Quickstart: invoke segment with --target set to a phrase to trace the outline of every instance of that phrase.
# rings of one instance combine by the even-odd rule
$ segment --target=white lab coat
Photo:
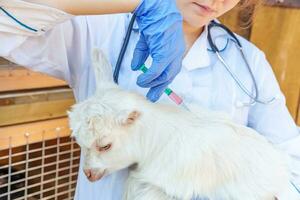
[[[291,168],[294,184],[300,187],[300,136],[294,121],[289,113],[285,104],[285,99],[279,87],[271,68],[264,55],[258,48],[244,39],[238,36],[244,47],[244,51],[252,69],[259,88],[260,99],[266,100],[276,97],[276,101],[270,105],[256,104],[250,107],[242,106],[242,103],[249,102],[249,97],[245,95],[233,80],[214,54],[209,49],[207,39],[207,31],[205,30],[194,44],[183,60],[183,68],[170,87],[184,98],[185,102],[193,102],[208,108],[226,112],[238,123],[251,127],[267,138],[271,142],[279,146],[294,159]],[[92,47],[98,47],[105,53],[114,67],[127,29],[130,18],[129,14],[94,16],[84,16],[76,17],[56,26],[44,34],[38,32],[39,36],[30,36],[29,32],[23,28],[19,32],[20,26],[10,22],[10,28],[6,29],[4,24],[10,19],[0,11],[0,56],[36,71],[42,72],[66,81],[73,90],[77,102],[85,100],[95,92],[95,80],[90,58]],[[75,199],[82,200],[121,200],[124,182],[127,176],[127,169],[106,177],[95,183],[89,183],[80,166]],[[253,84],[240,54],[234,43],[227,43],[228,36],[222,31],[213,29],[212,33],[219,48],[224,49],[222,55],[232,70],[243,82],[249,88],[253,88]],[[131,70],[130,65],[135,45],[139,37],[138,27],[135,26],[123,61],[119,79],[119,83],[122,88],[145,94],[147,90],[136,86],[136,79],[139,73]],[[53,20],[49,23],[49,27],[53,27],[53,22],[68,18],[60,12],[56,15],[52,9]],[[26,21],[39,30],[40,26],[38,22]],[[163,96],[160,101],[169,101],[167,97]],[[47,23],[43,23],[43,29],[47,31]],[[10,0],[6,2],[17,2],[19,6],[20,1]],[[150,66],[151,60],[148,60],[146,64]],[[296,190],[291,186],[291,192]],[[10,11],[14,10],[12,5]],[[19,19],[23,18],[20,14]]]

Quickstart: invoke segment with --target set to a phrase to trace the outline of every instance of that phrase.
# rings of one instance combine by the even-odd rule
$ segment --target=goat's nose
[[[84,169],[84,172],[87,177],[89,180],[89,181],[93,182],[98,180],[102,178],[104,176],[105,172],[103,172],[101,173],[96,170],[90,169]]]
[[[88,179],[91,175],[91,169],[85,169],[83,170],[85,174],[87,177]]]

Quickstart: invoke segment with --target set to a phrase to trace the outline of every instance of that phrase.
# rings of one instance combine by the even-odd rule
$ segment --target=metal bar
[[[59,162],[58,164],[59,160],[59,156],[60,150],[59,146],[60,142],[59,137],[60,129],[56,129],[57,141],[57,150],[56,165],[56,177],[59,177],[59,172],[58,170],[59,166]],[[58,193],[58,179],[56,179],[55,186],[56,186],[55,191],[55,193]],[[54,199],[57,200],[57,198]]]
[[[72,173],[73,169],[73,151],[72,153],[73,149],[73,143],[74,139],[72,137],[71,140],[71,150],[72,154],[71,152],[70,165],[70,172],[68,173]],[[70,183],[69,187],[69,191],[68,196],[71,200],[72,197],[71,188],[72,187]],[[72,182],[72,176],[69,177],[69,182]]]
[[[12,175],[16,175],[26,172],[26,170],[21,170],[15,173],[12,173]],[[52,163],[54,162],[46,164],[42,167],[46,167],[47,167],[55,165],[57,163]],[[60,160],[59,163],[60,164],[68,161],[68,159],[63,159],[65,160]],[[30,172],[31,171],[33,171],[32,169],[37,169],[41,168],[41,166],[39,166],[37,167],[31,168]],[[75,158],[74,160],[80,159],[80,156],[76,156],[78,157],[73,157]],[[3,175],[5,176],[1,176],[0,178],[5,178],[9,176],[7,175]],[[8,166],[7,164],[6,166]]]
[[[3,184],[2,183],[1,187],[5,187],[10,185],[20,183],[18,182],[22,182],[26,179],[22,179],[20,180],[12,182],[12,180],[9,185],[9,183]],[[8,177],[9,177],[9,176],[8,175]]]
[[[62,151],[60,155],[64,154],[65,153],[70,153],[71,151],[69,150],[67,151]],[[5,159],[9,158],[9,155],[1,157],[4,158],[0,160],[1,162],[1,160],[5,160]],[[57,147],[53,145],[53,146],[50,147],[52,148],[46,148],[45,150],[53,149]],[[29,154],[32,153],[38,152],[42,150],[41,149],[40,147],[37,151],[33,152],[30,152],[29,150]],[[18,156],[21,156],[26,155],[26,151],[25,153],[19,154]],[[18,157],[17,156],[13,155],[12,154],[12,158]],[[52,157],[50,156],[54,154],[50,154],[49,156],[48,154],[48,157]],[[79,151],[81,150],[78,148],[76,149],[75,150],[76,153],[76,150],[80,150]],[[33,159],[38,159],[37,158],[33,158],[32,160],[31,158],[31,160],[36,161],[34,160]],[[13,164],[20,164],[20,162],[16,163]],[[2,166],[0,169],[3,168]],[[68,145],[70,145],[69,143]]]
[[[8,169],[9,172],[8,175],[9,173],[8,178],[8,190],[7,190],[9,194],[11,191],[11,178],[12,170],[11,172],[12,168],[10,167]],[[11,156],[12,154],[11,139],[12,139],[10,136],[9,141],[9,157],[10,155],[9,160],[9,167],[10,165],[11,167],[12,160]],[[8,195],[8,200],[10,200],[10,195]]]
[[[66,191],[62,191],[62,192],[57,193],[50,196],[46,196],[48,197],[42,200],[48,200],[54,197],[56,197],[65,193],[66,193]],[[74,188],[71,192],[75,191],[75,190]]]
[[[37,195],[41,193],[44,193],[52,190],[55,189],[55,186],[48,188],[44,190],[29,194],[28,197],[35,197],[33,196]],[[74,182],[62,184],[61,187],[66,186],[64,185],[76,183],[76,181],[72,181]],[[16,200],[20,200],[23,198],[16,198],[18,199],[13,199]],[[74,187],[73,192],[75,189]],[[45,199],[43,198],[42,198],[43,200]]]
[[[45,139],[44,141],[45,136],[45,132],[43,132],[42,135],[42,164],[41,168],[42,166],[41,182],[44,182],[44,178],[45,174],[44,175],[45,171],[44,173],[45,166],[44,168],[45,164],[45,149],[46,151],[45,144]],[[40,191],[43,191],[44,187],[44,186],[42,183],[40,186]],[[41,195],[40,198],[43,199],[43,193],[39,194]]]
[[[25,186],[24,197],[27,197],[28,184],[27,177],[28,179],[28,174],[29,162],[26,162],[25,167],[25,171],[26,169],[25,174]],[[28,153],[29,149],[28,138],[30,134],[25,134],[26,140],[26,161],[30,160],[29,159],[29,155]]]
[[[60,193],[49,196],[46,198],[42,200],[47,200],[51,199],[57,195],[58,195],[58,196],[63,194],[67,192],[64,191],[60,192]],[[76,189],[72,190],[72,193],[74,190]]]
[[[7,192],[3,194],[0,194],[0,198],[3,197],[9,196],[7,195],[10,193]]]
[[[19,156],[25,155],[27,153],[21,152],[19,153],[14,153],[12,156],[13,158]],[[29,150],[29,154],[39,152],[41,151],[41,148],[37,149]],[[72,145],[72,143],[70,142],[66,143],[64,143],[60,144],[60,147],[67,147],[68,145]],[[56,148],[56,145],[51,145],[46,147],[45,146],[45,150],[52,149],[52,148]],[[9,158],[9,156],[2,156],[0,161],[6,159],[4,158]]]
[[[40,174],[33,176],[29,176],[31,177],[27,180],[31,180],[39,177],[42,175],[46,175],[44,176],[49,175],[53,173],[57,173],[57,171],[59,172],[63,172],[63,171],[68,169],[71,167],[66,166],[68,167],[61,168],[58,170],[55,170],[51,171],[41,174]]]
[[[35,159],[31,159],[24,161],[13,163],[12,166],[20,165],[22,164],[26,164],[26,162],[33,162],[39,160],[41,160],[41,158],[33,158]],[[57,156],[56,154],[52,154],[45,156],[45,158],[51,158]],[[70,153],[72,151],[64,151],[66,152],[62,152],[58,154],[58,156]],[[9,167],[9,165],[5,165],[1,168],[5,168]],[[81,150],[78,150],[74,152],[80,151]]]
[[[77,147],[75,141],[72,139],[66,142],[61,141],[60,133],[65,127],[53,129],[56,131],[56,144],[48,146],[46,144],[47,140],[45,140],[45,130],[38,133],[42,133],[41,148],[39,143],[37,148],[32,147],[30,142],[32,133],[25,133],[25,152],[13,153],[13,137],[9,136],[9,147],[8,156],[2,156],[0,160],[8,162],[8,165],[2,166],[0,169],[3,168],[8,167],[9,171],[8,175],[1,176],[0,178],[8,178],[8,183],[0,187],[9,187],[8,192],[0,195],[0,197],[6,197],[8,194],[8,199],[11,200],[11,195],[21,191],[25,193],[23,197],[17,199],[27,199],[36,195],[40,194],[39,198],[44,199],[45,192],[53,190],[56,194],[52,195],[56,200],[60,195],[66,194],[65,197],[71,199],[72,195],[75,190],[73,185],[78,180],[72,180],[74,176],[78,176],[78,172],[76,169],[80,167],[78,163],[81,156],[74,156],[78,153],[80,153],[80,148]],[[25,182],[25,187],[11,191],[11,185],[23,182]],[[13,181],[12,180],[12,176],[25,173],[25,178]],[[23,168],[25,163],[25,169],[13,173],[12,168],[19,165]],[[35,161],[41,161],[41,166],[30,167],[31,163]],[[46,155],[46,150],[56,148],[56,152]],[[56,160],[50,163],[45,164],[47,158],[55,158],[56,155]],[[55,174],[57,178],[48,177],[51,179],[45,180],[45,176],[51,174]],[[55,166],[54,170],[45,172],[47,166]],[[25,161],[13,163],[14,159],[22,159],[24,155]],[[50,184],[55,186],[45,189],[45,184]],[[42,152],[40,157],[38,157],[33,153]],[[66,186],[66,190],[59,192],[62,188]],[[69,158],[60,160],[60,156]],[[62,162],[65,167],[59,168],[59,167]],[[30,185],[32,181],[39,182]],[[65,174],[67,171],[67,175],[59,176],[61,174]],[[29,176],[32,172],[36,175]],[[36,172],[33,170],[42,170]],[[33,179],[40,178],[42,179],[35,180]],[[36,189],[41,191],[36,192]],[[31,159],[30,157],[36,157]],[[59,184],[61,182],[64,184]]]
[[[33,193],[28,196],[29,197],[33,197],[38,194],[41,193],[46,192],[44,191],[38,191],[40,192]],[[70,183],[66,183],[60,186],[62,186],[63,187],[69,184],[71,185],[72,184],[77,182],[75,181],[74,181]],[[75,189],[76,188],[72,189],[70,189],[74,191]],[[52,189],[55,187],[51,188]],[[66,192],[68,191],[63,191]],[[50,191],[50,190],[49,189],[49,191]],[[43,197],[43,199],[44,199],[44,198]]]
[[[32,176],[31,176],[27,179],[29,180],[27,181],[32,180],[41,176],[44,175],[44,176],[49,175],[57,172],[54,170],[41,174],[39,174]],[[24,179],[21,179],[17,181],[11,182],[11,184],[16,184],[21,182],[26,181],[25,177]],[[67,167],[61,168],[60,168],[59,172],[61,172],[67,169],[71,169],[70,168],[68,165]],[[2,184],[1,187],[4,187],[9,185],[7,182],[6,184]],[[73,165],[73,169],[75,167],[79,167],[79,164],[75,164],[77,165]]]
[[[12,194],[22,191],[23,190],[27,191],[25,190],[27,190],[35,187],[41,184],[45,184],[50,183],[55,181],[57,181],[53,179],[49,179],[49,180],[39,183],[34,184],[29,186],[27,186],[23,188],[18,189],[11,192],[9,193]],[[67,178],[69,176],[77,175],[77,172],[73,172],[75,173],[65,175],[58,178],[57,179],[57,180],[61,180]],[[51,188],[55,188],[58,186],[56,185],[55,185]],[[0,197],[3,197],[2,194]],[[28,197],[26,196],[24,195],[24,197]]]

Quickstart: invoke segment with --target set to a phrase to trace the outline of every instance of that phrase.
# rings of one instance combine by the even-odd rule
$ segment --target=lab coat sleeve
[[[51,29],[58,24],[66,21],[73,16],[69,14],[54,8],[38,4],[30,3],[25,1],[17,0],[0,0],[0,32],[12,33],[25,36],[37,36],[42,35],[46,32]]]
[[[66,81],[71,84],[71,81],[69,67],[68,63],[70,58],[70,54],[67,48],[70,42],[68,36],[72,37],[73,28],[69,22],[65,23],[67,24],[60,25],[49,31],[43,35],[37,37],[31,36],[25,36],[12,34],[8,33],[0,32],[0,39],[1,43],[0,48],[0,56],[6,58],[6,59],[23,66],[29,69],[47,74]]]
[[[76,17],[71,20],[71,16],[58,10],[43,6],[41,7],[36,4],[29,4],[23,1],[15,0],[1,0],[0,3],[2,10],[0,10],[0,39],[1,43],[0,48],[0,56],[32,70],[44,73],[66,81],[71,87],[74,83],[75,78],[72,76],[80,73],[72,73],[72,70],[78,70],[83,63],[82,55],[82,51],[84,47],[84,43],[81,39],[86,37],[86,23],[84,17]],[[33,32],[25,28],[19,24],[22,23],[41,31]],[[20,23],[17,23],[8,14],[16,18]],[[71,67],[70,63],[78,66],[76,69]],[[78,45],[72,44],[76,41]]]
[[[77,24],[75,20],[71,21],[72,16],[59,10],[48,7],[17,0],[0,0],[0,39],[1,43],[0,48],[0,56],[5,58],[13,62],[33,70],[47,74],[66,81],[72,86],[72,82],[69,67],[70,55],[73,53],[74,59],[78,58],[75,52],[70,52],[68,48],[71,44],[74,37],[74,26]]]
[[[260,133],[264,136],[271,142],[277,146],[285,152],[291,157],[291,163],[290,168],[292,175],[292,183],[298,188],[300,188],[300,136],[299,131],[296,125],[287,108],[285,98],[280,89],[279,85],[277,81],[270,65],[266,59],[264,54],[260,50],[255,58],[254,71],[255,76],[258,86],[259,94],[259,98],[264,100],[268,100],[274,97],[276,98],[275,102],[269,105],[265,105],[257,103],[249,109],[249,115],[248,126],[254,129]]]

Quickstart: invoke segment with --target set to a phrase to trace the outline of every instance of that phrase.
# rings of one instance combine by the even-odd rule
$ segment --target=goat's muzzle
[[[84,172],[89,181],[94,182],[101,179],[105,174],[105,169],[103,172],[99,172],[99,170],[95,169],[84,169]]]

